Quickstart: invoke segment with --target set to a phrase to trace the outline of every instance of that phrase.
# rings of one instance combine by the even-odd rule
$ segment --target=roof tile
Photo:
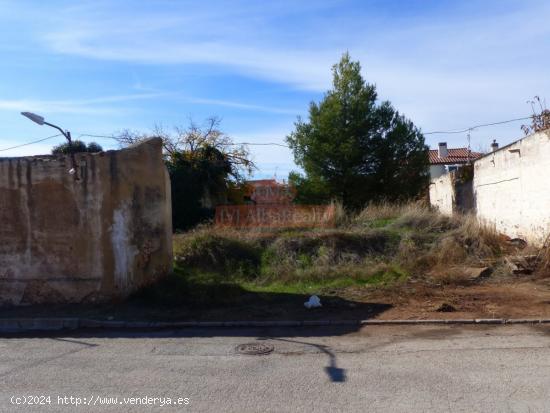
[[[444,157],[439,157],[437,149],[429,151],[429,161],[431,165],[438,164],[458,164],[467,163],[468,160],[473,161],[479,158],[484,155],[482,153],[474,152],[470,151],[470,155],[468,158],[468,148],[453,148],[448,150],[448,156]]]

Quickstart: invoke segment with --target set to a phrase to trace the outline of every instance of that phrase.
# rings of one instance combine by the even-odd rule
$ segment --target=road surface
[[[520,325],[516,326],[368,326],[359,330],[355,328],[227,329],[198,329],[132,332],[113,332],[91,331],[0,338],[0,412],[128,412],[132,411],[247,412],[505,412],[550,412],[550,327]],[[236,346],[247,343],[272,345],[275,351],[266,355],[244,355],[236,353]]]

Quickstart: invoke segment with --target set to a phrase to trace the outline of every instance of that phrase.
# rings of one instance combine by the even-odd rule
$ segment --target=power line
[[[79,138],[83,137],[102,138],[106,138],[115,140],[119,140],[118,139],[120,136],[97,135],[93,134],[81,134],[77,137]]]
[[[478,128],[497,125],[509,123],[518,121],[523,120],[532,119],[533,117],[534,116],[529,116],[527,117],[519,118],[496,122],[472,126],[468,128],[462,130],[448,131],[435,131],[423,133],[424,135],[437,134],[453,134],[464,133]]]
[[[504,124],[525,120],[532,119],[534,116],[529,116],[525,117],[517,118],[507,120],[483,124],[476,125],[460,130],[440,131],[436,131],[426,132],[422,135],[443,134],[454,134],[465,133],[473,130],[479,128]],[[229,145],[238,145],[261,146],[278,146],[282,147],[289,148],[289,146],[284,144],[271,142],[262,143],[244,142],[237,142]],[[86,137],[107,138],[116,140],[119,138],[114,136],[100,135],[83,134],[79,137]]]
[[[289,148],[289,146],[284,144],[272,142],[259,143],[247,142],[235,142],[237,143],[226,144],[231,146],[236,145],[262,146],[279,146]],[[88,134],[81,134],[77,137],[80,137],[104,138],[117,140],[122,136],[116,136]]]
[[[2,149],[0,149],[0,152],[6,151],[19,148],[22,147],[38,143],[54,138],[60,136],[62,136],[62,134],[57,134],[51,136],[34,141],[11,147]]]
[[[437,131],[425,132],[424,135],[441,134],[454,134],[465,133],[473,130],[479,128],[504,124],[525,120],[534,118],[532,116],[525,117],[490,123],[475,125],[461,130]],[[251,142],[239,142],[228,145],[238,145],[261,146],[276,146],[289,148],[289,146],[281,143],[271,142],[261,142],[257,143]],[[0,149],[0,152],[2,152],[38,143],[60,136],[62,134],[57,134],[41,139],[7,148]],[[117,140],[122,136],[90,134],[80,134],[79,137],[103,138]]]

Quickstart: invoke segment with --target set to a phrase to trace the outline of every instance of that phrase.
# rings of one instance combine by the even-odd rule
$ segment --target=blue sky
[[[212,115],[222,117],[222,129],[238,141],[283,143],[297,116],[307,117],[308,102],[320,100],[331,84],[331,67],[346,50],[362,64],[365,79],[377,85],[380,98],[389,100],[424,131],[449,130],[529,115],[531,110],[526,101],[537,95],[550,99],[550,3],[542,1],[321,1],[119,1],[0,1],[0,149],[53,135],[55,131],[34,124],[19,115],[19,111],[34,111],[72,131],[74,138],[83,133],[112,134],[126,128],[145,132],[158,123],[167,128],[186,125],[191,118],[198,122]],[[256,177],[285,176],[294,168],[290,151],[280,147],[252,146],[251,150],[259,168]],[[503,144],[521,137],[520,122],[472,131],[472,149],[487,148],[494,137]],[[0,153],[3,157],[48,153],[52,145],[62,141],[58,138],[42,143]],[[466,134],[425,136],[431,146],[446,140],[450,146],[466,146]],[[110,140],[97,140],[106,148],[117,147]]]

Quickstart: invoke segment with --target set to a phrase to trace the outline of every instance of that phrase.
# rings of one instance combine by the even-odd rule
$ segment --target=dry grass
[[[436,260],[436,264],[453,263],[461,263],[473,265],[497,258],[501,255],[504,250],[505,246],[503,237],[492,227],[482,224],[473,215],[469,215],[454,218],[454,226],[450,226],[443,234],[441,238],[439,247],[433,251]]]
[[[385,311],[385,316],[391,318],[434,318],[430,313],[448,302],[457,312],[439,313],[437,317],[476,318],[519,315],[546,314],[550,295],[550,282],[546,280],[523,279],[524,287],[518,286],[520,282],[505,262],[509,255],[532,254],[529,248],[523,250],[489,226],[481,224],[474,216],[444,216],[422,204],[382,204],[369,206],[357,214],[348,213],[336,204],[337,216],[335,228],[301,229],[219,229],[209,226],[202,226],[174,237],[176,267],[173,275],[140,291],[131,313],[153,304],[159,306],[162,316],[220,319],[299,319],[308,317],[354,319],[376,316],[376,311]],[[323,299],[323,307],[317,311],[306,310],[301,304],[312,294],[318,294]],[[486,282],[470,281],[477,269],[487,265],[495,270]],[[550,263],[550,248],[541,251],[541,263]],[[176,308],[183,308],[191,313],[177,313]]]
[[[224,279],[239,277],[259,284],[312,282],[325,283],[343,279],[364,284],[371,284],[378,280],[420,278],[453,279],[451,267],[458,265],[475,266],[496,265],[506,248],[504,238],[492,228],[481,223],[473,216],[444,216],[421,203],[399,204],[383,203],[369,206],[357,214],[347,214],[341,206],[337,205],[337,224],[335,228],[309,229],[249,229],[243,230],[200,227],[193,231],[175,236],[174,244],[177,264],[181,267],[199,271],[214,272]]]

